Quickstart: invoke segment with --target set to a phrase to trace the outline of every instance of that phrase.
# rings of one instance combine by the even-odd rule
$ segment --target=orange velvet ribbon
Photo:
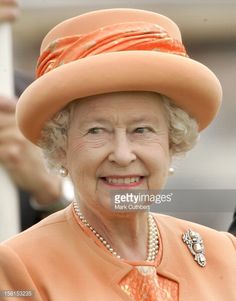
[[[36,72],[36,76],[39,77],[53,69],[67,63],[87,57],[104,53],[111,52],[137,50],[156,51],[164,52],[188,57],[185,49],[182,43],[175,39],[170,37],[164,29],[156,24],[144,22],[128,22],[126,23],[113,24],[96,30],[87,34],[63,37],[52,42],[41,55],[39,58]]]

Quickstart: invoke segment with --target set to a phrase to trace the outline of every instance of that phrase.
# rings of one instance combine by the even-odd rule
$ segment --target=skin
[[[58,200],[60,196],[61,184],[60,178],[55,175],[50,175],[47,171],[44,165],[40,150],[26,139],[24,137],[19,130],[16,124],[15,117],[15,112],[16,100],[0,96],[0,164],[6,169],[16,185],[20,188],[30,193],[40,205],[48,205],[53,203]]]
[[[20,188],[30,193],[40,205],[48,205],[53,203],[59,199],[61,192],[61,181],[57,176],[49,175],[45,168],[39,149],[24,138],[17,126],[15,120],[15,114],[16,98],[8,98],[0,94],[0,164],[6,169],[16,185]],[[15,21],[19,14],[18,0],[0,0],[0,22],[10,22]]]
[[[77,103],[73,111],[68,136],[68,146],[65,156],[64,164],[67,168],[75,188],[76,199],[80,204],[81,211],[90,224],[100,233],[122,258],[129,260],[145,260],[147,253],[146,245],[148,236],[147,221],[147,212],[140,212],[118,213],[110,209],[110,190],[115,189],[160,189],[164,187],[168,176],[168,170],[170,163],[170,158],[168,132],[168,126],[164,109],[157,94],[146,92],[119,92],[89,97]],[[110,184],[103,178],[120,176],[125,177],[133,175],[140,176],[140,181],[134,185],[126,184]]]
[[[16,0],[0,0],[0,22],[5,22],[5,21],[9,22],[13,21],[17,18],[19,14],[18,1]]]

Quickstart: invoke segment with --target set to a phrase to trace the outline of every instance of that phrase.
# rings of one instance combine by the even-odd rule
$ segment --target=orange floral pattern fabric
[[[125,276],[119,284],[122,290],[129,296],[131,300],[138,301],[178,301],[178,284],[173,281],[163,277],[157,274],[155,266],[135,266],[130,273]]]
[[[160,26],[152,23],[142,22],[129,22],[125,23],[114,24],[100,28],[87,34],[64,37],[56,40],[51,43],[41,55],[39,58],[36,72],[37,78],[53,69],[67,63],[87,57],[103,53],[112,52],[134,50],[148,50],[166,52],[183,56],[188,56],[182,43],[175,39],[169,36],[167,32]]]

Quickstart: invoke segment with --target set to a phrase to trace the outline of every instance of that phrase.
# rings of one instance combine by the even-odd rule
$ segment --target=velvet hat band
[[[67,63],[90,56],[108,52],[135,50],[157,51],[170,53],[188,57],[185,48],[181,42],[169,36],[167,32],[161,27],[155,24],[144,22],[126,22],[128,23],[113,24],[83,35],[70,36],[58,39],[50,43],[50,44],[43,52],[39,58],[36,72],[36,76],[39,77],[53,69]]]

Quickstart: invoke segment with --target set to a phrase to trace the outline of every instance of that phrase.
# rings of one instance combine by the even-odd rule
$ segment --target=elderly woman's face
[[[159,189],[164,187],[167,178],[170,159],[168,137],[168,126],[165,112],[161,100],[157,94],[145,92],[121,92],[101,95],[90,97],[78,103],[74,109],[68,134],[68,147],[66,157],[66,164],[75,187],[75,191],[78,195],[81,201],[93,204],[99,204],[106,207],[110,201],[110,190],[127,189],[131,190],[138,189]]]

